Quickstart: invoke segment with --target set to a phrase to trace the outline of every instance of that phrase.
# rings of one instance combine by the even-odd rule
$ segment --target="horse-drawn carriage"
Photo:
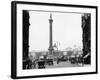
[[[57,64],[60,62],[64,62],[68,60],[67,56],[61,56],[57,58]]]

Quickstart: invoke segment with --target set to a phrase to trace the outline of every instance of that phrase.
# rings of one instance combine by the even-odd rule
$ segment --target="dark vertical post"
[[[48,51],[49,49],[49,54],[52,54],[53,50],[52,41],[53,40],[52,37],[52,25],[53,19],[52,18],[52,14],[50,14],[50,20],[49,18],[50,28],[50,36],[49,34],[50,38],[49,44],[49,48]]]

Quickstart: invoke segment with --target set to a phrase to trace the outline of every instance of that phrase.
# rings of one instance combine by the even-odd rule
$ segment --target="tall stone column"
[[[52,55],[53,53],[53,45],[52,47],[53,38],[52,33],[53,35],[52,30],[52,25],[53,19],[52,18],[52,14],[50,14],[50,18],[49,21],[50,25],[50,29],[49,33],[50,31],[49,35],[50,33],[49,37],[50,35],[49,40],[49,48],[48,51],[49,49],[49,54]]]

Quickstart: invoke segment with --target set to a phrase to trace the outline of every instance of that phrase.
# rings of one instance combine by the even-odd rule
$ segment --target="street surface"
[[[56,61],[54,61],[54,65],[46,65],[46,68],[51,68],[64,67],[82,67],[82,65],[76,64],[72,64],[68,61],[62,62],[61,61],[58,65]]]

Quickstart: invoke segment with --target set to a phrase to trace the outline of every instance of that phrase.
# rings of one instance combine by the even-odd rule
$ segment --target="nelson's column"
[[[49,46],[48,51],[49,49],[49,55],[52,55],[53,53],[53,48],[52,44],[53,40],[52,35],[52,25],[53,19],[52,18],[52,14],[50,14],[50,18],[49,21],[50,25],[50,29],[49,33],[50,31],[49,36]]]

